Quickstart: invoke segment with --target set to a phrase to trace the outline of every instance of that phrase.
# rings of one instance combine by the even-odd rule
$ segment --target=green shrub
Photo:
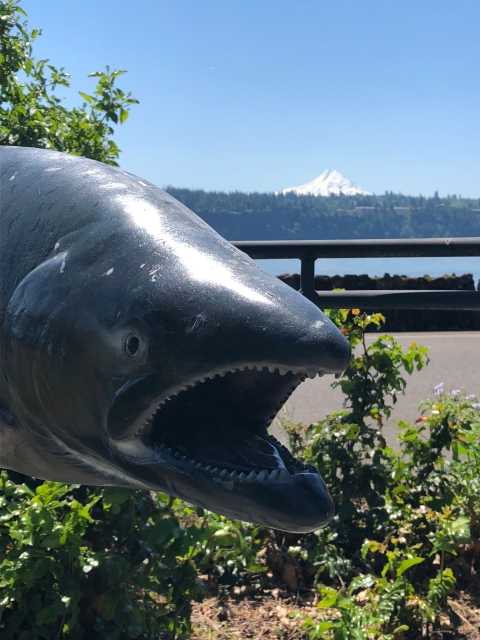
[[[64,638],[74,639],[105,638],[111,640],[131,638],[158,638],[160,633],[171,632],[174,638],[189,630],[190,601],[204,596],[203,583],[198,580],[194,559],[198,543],[208,531],[195,525],[181,527],[177,515],[188,518],[192,510],[165,496],[113,488],[89,488],[46,482],[31,490],[26,484],[15,485],[4,471],[0,477],[0,615],[3,639]]]
[[[289,428],[291,445],[305,461],[317,463],[331,490],[338,510],[329,529],[319,532],[316,544],[311,544],[305,564],[315,566],[315,582],[322,596],[320,606],[330,606],[336,613],[321,625],[306,620],[311,638],[357,639],[370,637],[399,638],[408,629],[408,639],[439,630],[442,613],[454,625],[458,620],[448,604],[448,598],[457,584],[465,586],[472,575],[480,569],[480,404],[477,398],[457,390],[447,393],[441,383],[435,389],[435,396],[421,405],[422,416],[415,424],[399,423],[399,452],[387,447],[382,434],[383,422],[390,414],[396,393],[403,390],[406,381],[401,377],[401,367],[408,373],[425,365],[426,350],[413,344],[404,354],[392,337],[382,335],[367,349],[363,335],[370,322],[376,322],[379,316],[355,315],[349,319],[343,314],[343,330],[354,344],[363,344],[363,350],[352,362],[343,379],[336,383],[346,393],[346,409],[306,429],[293,426]]]

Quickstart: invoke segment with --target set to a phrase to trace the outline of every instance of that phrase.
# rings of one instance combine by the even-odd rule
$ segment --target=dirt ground
[[[301,628],[305,615],[314,620],[321,620],[326,612],[315,607],[314,603],[299,605],[294,598],[276,589],[259,597],[248,596],[244,597],[214,597],[194,606],[192,621],[195,631],[190,640],[308,640],[307,632]],[[478,585],[478,594],[468,595],[462,592],[456,594],[449,602],[452,608],[462,621],[461,627],[454,633],[447,627],[435,637],[446,637],[452,640],[480,640],[480,585]],[[295,612],[300,612],[303,616],[291,617]]]
[[[290,617],[293,613],[300,611],[314,619],[320,619],[319,610],[313,606],[305,606],[300,607],[291,601],[279,598],[277,594],[271,595],[260,598],[247,597],[241,599],[233,598],[226,599],[212,598],[194,607],[192,621],[195,631],[192,640],[241,640],[246,639],[277,640],[301,640],[308,639],[308,635],[301,628],[303,621],[302,617]]]

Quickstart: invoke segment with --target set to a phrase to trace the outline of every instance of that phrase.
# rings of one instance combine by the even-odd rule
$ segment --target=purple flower
[[[476,409],[480,409],[480,402],[478,403],[473,403],[471,406],[471,407]]]
[[[458,389],[453,389],[455,390],[451,390],[450,395],[455,396],[457,396],[461,391]]]
[[[441,395],[443,393],[444,389],[444,384],[445,383],[441,382],[434,387],[434,394],[437,396]]]
[[[475,395],[474,394],[470,394],[466,396],[466,400],[471,400],[475,398]]]

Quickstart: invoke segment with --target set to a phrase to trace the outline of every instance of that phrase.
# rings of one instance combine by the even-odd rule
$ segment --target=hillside
[[[440,197],[406,196],[389,192],[381,196],[367,195],[331,195],[327,197],[289,193],[273,193],[213,192],[167,187],[167,191],[196,213],[228,240],[277,240],[332,239],[471,236],[480,236],[480,199],[467,199],[455,196]]]

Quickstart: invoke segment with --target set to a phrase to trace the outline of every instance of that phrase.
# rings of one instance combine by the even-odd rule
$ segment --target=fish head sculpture
[[[188,209],[160,189],[130,174],[95,162],[58,153],[28,149],[4,150],[10,162],[4,181],[12,176],[25,187],[6,199],[5,220],[38,221],[38,236],[21,239],[22,227],[13,222],[10,235],[27,264],[4,278],[10,291],[2,320],[2,378],[0,401],[12,418],[0,426],[0,465],[50,480],[98,485],[114,485],[162,491],[232,518],[246,520],[288,531],[307,532],[326,526],[333,516],[333,501],[315,465],[303,466],[267,429],[294,389],[308,377],[340,373],[349,365],[350,345],[330,320],[312,303],[268,273],[228,243]],[[11,262],[4,260],[2,270],[12,269]]]

